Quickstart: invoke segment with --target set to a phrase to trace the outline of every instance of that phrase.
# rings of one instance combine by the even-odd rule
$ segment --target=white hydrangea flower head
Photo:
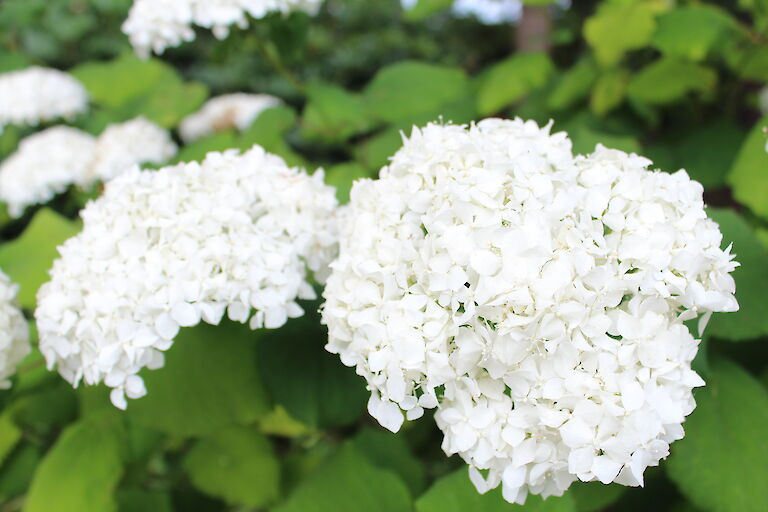
[[[25,69],[0,74],[0,133],[6,124],[29,125],[35,126],[40,123],[58,118],[70,119],[87,110],[89,97],[84,86],[76,79],[67,73],[54,69],[33,66]]]
[[[263,94],[234,93],[215,97],[209,100],[196,112],[185,117],[180,124],[179,133],[182,139],[187,143],[191,142],[212,134],[232,128],[243,131],[253,123],[263,111],[282,104],[281,100],[274,96]]]
[[[135,0],[122,27],[123,31],[129,38],[136,52],[143,57],[148,57],[150,53],[162,54],[166,48],[175,47],[195,39],[194,24],[212,30],[215,36],[220,39],[227,37],[231,26],[245,28],[248,24],[248,16],[259,20],[272,12],[288,13],[297,10],[303,10],[313,15],[317,13],[323,0]]]
[[[63,126],[56,126],[34,134],[22,140],[17,150],[0,165],[0,200],[7,203],[9,214],[13,217],[20,217],[28,206],[49,201],[57,194],[64,192],[68,186],[83,179],[94,154],[95,140],[91,135],[71,127]]]
[[[13,283],[6,274],[0,271],[0,389],[7,389],[10,385],[9,378],[15,373],[17,365],[31,352],[28,326],[23,314],[16,300],[19,288],[18,284]]]
[[[99,180],[108,181],[135,165],[144,163],[161,164],[167,161],[177,153],[177,146],[172,140],[169,132],[158,125],[142,117],[139,117],[122,123],[113,124],[107,127],[97,139],[93,160],[85,177],[87,183]]]
[[[502,485],[506,501],[522,503],[528,494],[561,495],[575,479],[641,486],[644,469],[667,455],[669,443],[683,436],[682,421],[695,407],[691,389],[704,383],[690,366],[698,344],[682,322],[702,314],[701,328],[713,311],[736,311],[733,255],[720,249],[721,237],[717,224],[707,218],[702,199],[703,188],[682,170],[672,174],[648,170],[650,160],[599,146],[593,155],[573,158],[568,137],[529,121],[488,119],[470,127],[432,124],[414,131],[376,181],[362,180],[354,184],[348,211],[340,223],[340,251],[324,293],[323,320],[329,327],[328,349],[366,378],[371,395],[368,410],[384,427],[396,432],[405,419],[416,419],[428,408],[436,408],[435,420],[445,436],[442,447],[448,455],[458,453],[468,463],[472,480],[480,492]]]
[[[256,146],[241,156],[236,150],[209,154],[203,163],[185,163],[152,171],[130,170],[106,184],[104,194],[81,211],[83,231],[59,247],[60,258],[54,262],[50,281],[39,289],[36,316],[41,349],[50,369],[57,365],[59,373],[73,385],[103,383],[112,388],[111,398],[116,407],[126,408],[126,398],[138,398],[146,393],[143,381],[137,374],[144,366],[153,369],[163,367],[163,351],[169,349],[180,327],[194,326],[201,321],[217,325],[225,312],[231,320],[250,323],[251,328],[276,328],[304,312],[295,300],[314,298],[307,269],[321,282],[328,273],[328,264],[337,253],[336,202],[334,189],[324,184],[322,169],[310,175]]]

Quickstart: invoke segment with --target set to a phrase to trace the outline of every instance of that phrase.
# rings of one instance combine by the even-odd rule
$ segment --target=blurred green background
[[[22,365],[11,390],[0,391],[0,512],[213,511],[421,512],[653,510],[735,512],[768,510],[768,294],[768,156],[764,131],[768,121],[768,1],[576,0],[569,2],[528,1],[516,21],[490,25],[451,13],[451,0],[420,0],[407,12],[397,0],[327,0],[319,16],[269,16],[219,42],[207,30],[198,30],[197,39],[148,62],[135,58],[121,28],[130,0],[1,0],[0,5],[0,73],[36,64],[69,70],[85,84],[92,98],[92,109],[72,124],[95,134],[111,123],[143,115],[171,130],[210,96],[230,92],[271,93],[287,103],[264,113],[245,132],[225,131],[183,147],[176,160],[198,160],[208,151],[259,144],[299,166],[324,167],[345,202],[353,179],[374,176],[401,144],[401,130],[436,119],[464,122],[495,116],[531,118],[569,132],[577,152],[590,152],[597,143],[646,155],[666,172],[684,168],[705,186],[705,200],[742,265],[735,273],[740,312],[714,316],[694,365],[709,385],[696,391],[697,409],[684,424],[687,434],[660,468],[647,469],[645,489],[577,483],[562,498],[530,499],[524,507],[505,504],[498,490],[482,497],[471,488],[463,462],[440,451],[441,435],[429,417],[410,424],[397,436],[385,432],[366,414],[364,381],[323,350],[325,331],[313,313],[276,331],[251,331],[239,325],[203,326],[182,332],[163,370],[145,373],[149,396],[130,403],[127,413],[113,409],[103,388],[73,388],[46,369],[37,350]],[[58,244],[79,230],[77,213],[89,196],[74,189],[17,220],[0,219],[0,267],[21,285],[20,301],[31,319],[37,287],[45,281]],[[0,159],[12,154],[21,138],[39,129],[7,127],[0,137]]]

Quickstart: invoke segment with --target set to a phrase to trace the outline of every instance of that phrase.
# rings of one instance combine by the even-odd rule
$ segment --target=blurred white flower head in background
[[[462,18],[474,17],[482,23],[490,25],[496,24],[509,23],[518,20],[522,13],[522,4],[521,0],[455,0],[452,7],[452,12],[454,16]],[[401,0],[401,4],[404,9],[409,10],[413,8],[418,2],[418,0]]]
[[[30,353],[29,330],[26,320],[16,300],[19,288],[18,284],[12,283],[6,274],[0,271],[0,389],[7,389],[10,385],[9,378],[15,373],[17,365]]]
[[[427,408],[437,408],[435,419],[445,436],[442,446],[447,455],[457,453],[469,464],[471,478],[480,492],[502,485],[506,501],[522,503],[528,494],[561,495],[575,479],[642,486],[644,470],[668,455],[669,444],[683,436],[682,422],[695,406],[692,389],[705,383],[690,367],[699,345],[682,322],[701,315],[701,329],[713,311],[736,311],[733,255],[720,248],[722,240],[717,224],[707,218],[702,199],[703,188],[682,170],[672,174],[648,170],[650,160],[599,146],[592,155],[573,157],[569,137],[529,121],[488,119],[470,127],[432,124],[415,130],[376,180],[360,180],[352,188],[351,201],[340,227],[340,250],[324,293],[323,319],[329,329],[328,349],[366,378],[371,395],[368,410],[384,427],[396,432],[404,420],[419,418]]]
[[[179,128],[179,133],[182,139],[187,143],[224,130],[235,128],[240,131],[247,129],[263,111],[282,104],[282,100],[274,96],[263,94],[234,93],[218,96],[210,99],[197,111],[185,117],[181,122]]]
[[[55,69],[34,66],[24,69],[0,74],[0,133],[6,124],[29,125],[35,126],[42,122],[60,118],[70,119],[87,110],[89,97],[83,85],[71,75]]]
[[[244,28],[249,24],[248,16],[259,19],[272,12],[287,13],[298,10],[305,11],[313,15],[317,13],[323,0],[138,0],[134,0],[127,19],[122,28],[136,51],[141,57],[148,57],[150,53],[162,54],[166,48],[178,46],[184,42],[192,41],[195,37],[194,25],[212,30],[215,37],[222,39],[228,36],[231,25]]]
[[[98,181],[107,181],[136,165],[145,163],[162,164],[175,155],[177,149],[168,131],[144,118],[140,117],[129,121],[108,126],[97,138],[75,128],[64,126],[56,126],[29,136],[22,140],[17,150],[0,165],[0,200],[6,202],[11,217],[20,217],[29,205],[48,203],[56,194],[64,192],[71,185],[89,186]]]
[[[324,184],[322,169],[310,175],[256,146],[242,155],[233,150],[222,153],[209,153],[203,163],[185,163],[153,171],[129,170],[107,184],[103,195],[82,209],[83,231],[59,247],[60,256],[50,272],[51,280],[38,291],[37,321],[41,350],[50,368],[57,367],[60,374],[74,385],[103,383],[112,388],[111,399],[116,407],[126,408],[126,398],[138,398],[146,393],[143,381],[137,374],[144,367],[155,369],[164,366],[163,352],[171,347],[179,329],[205,322],[218,325],[224,314],[236,322],[250,322],[251,328],[275,328],[304,313],[295,300],[316,296],[308,278],[308,270],[320,281],[327,275],[327,265],[337,252],[335,189]]]

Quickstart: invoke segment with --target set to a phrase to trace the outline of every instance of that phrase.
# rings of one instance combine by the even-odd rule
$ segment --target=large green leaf
[[[306,161],[292,150],[285,140],[286,133],[293,127],[296,121],[296,113],[289,106],[278,106],[263,111],[241,135],[238,143],[239,147],[244,150],[251,148],[254,144],[258,144],[268,151],[284,158],[289,165],[307,167]]]
[[[351,93],[340,87],[328,84],[314,84],[308,88],[308,102],[303,113],[302,124],[305,133],[310,136],[333,141],[343,141],[353,135],[370,130],[373,124],[369,116],[368,110],[361,96]]]
[[[712,122],[699,125],[685,132],[683,137],[675,142],[673,147],[679,162],[679,166],[685,168],[691,177],[702,183],[706,189],[723,186],[727,175],[745,138],[745,132],[733,123],[725,119],[720,119]],[[672,171],[675,169],[666,169]]]
[[[699,4],[678,7],[660,16],[658,20],[658,28],[653,37],[652,44],[666,55],[698,61],[703,60],[731,30],[736,30],[737,22],[725,11],[713,6]]]
[[[593,47],[598,62],[606,66],[616,65],[623,57],[627,51],[639,49],[647,45],[650,41],[656,26],[655,17],[655,8],[648,2],[630,2],[602,2],[596,13],[584,23],[584,35],[588,43]]]
[[[0,503],[8,501],[12,498],[19,496],[27,492],[30,483],[41,458],[42,458],[40,448],[31,443],[26,443],[21,445],[9,456],[0,469]]]
[[[355,152],[355,156],[358,161],[367,168],[377,174],[380,168],[388,164],[389,160],[402,145],[403,141],[401,131],[396,128],[389,128],[379,133],[357,146]],[[408,136],[411,130],[406,130],[405,132]]]
[[[73,424],[66,429],[45,457],[37,469],[24,505],[24,512],[112,512],[116,510],[116,503],[113,493],[123,471],[123,466],[121,453],[123,440],[122,431],[119,424],[110,419],[93,418]]]
[[[15,423],[11,414],[7,410],[0,414],[0,466],[11,451],[13,450],[17,443],[21,438],[22,432]]]
[[[523,506],[509,504],[503,499],[500,486],[484,494],[479,493],[469,480],[467,467],[462,467],[438,480],[416,502],[416,512],[511,512],[517,510],[521,512],[576,512],[576,508],[573,500],[568,493],[561,497],[550,497],[544,500],[538,496],[529,496]]]
[[[765,441],[766,426],[768,422],[768,393],[763,385],[734,363],[717,359],[712,364],[713,371],[709,376],[707,386],[696,393],[697,408],[684,424],[686,437],[672,445],[670,458],[667,463],[668,474],[686,496],[697,506],[713,512],[761,512],[768,509],[768,445]]]
[[[169,493],[154,491],[148,491],[140,489],[122,489],[117,493],[118,507],[118,512],[173,512],[173,509]]]
[[[426,485],[425,469],[419,460],[414,456],[405,440],[404,436],[394,434],[382,428],[377,429],[363,428],[355,438],[354,443],[359,449],[372,463],[378,467],[391,470],[400,476],[414,495],[421,493]]]
[[[355,180],[363,178],[373,178],[372,174],[367,168],[356,162],[349,162],[335,165],[327,170],[326,180],[326,184],[336,187],[336,194],[340,204],[346,204],[349,200],[349,196],[352,185]]]
[[[723,246],[733,243],[732,252],[736,254],[736,261],[742,264],[733,273],[736,283],[736,297],[739,303],[740,311],[733,313],[715,313],[706,329],[710,334],[720,338],[738,341],[752,339],[768,333],[768,302],[765,298],[765,294],[768,289],[768,274],[765,270],[765,266],[768,261],[768,253],[762,245],[750,225],[740,216],[732,210],[710,209],[708,213],[718,223],[723,234]]]
[[[236,426],[218,431],[197,441],[185,457],[183,465],[195,486],[205,493],[222,499],[231,505],[241,505],[253,508],[261,508],[275,501],[279,492],[280,469],[269,440],[252,427]]]
[[[577,482],[573,483],[567,492],[576,504],[576,509],[580,512],[599,512],[607,509],[605,508],[617,501],[627,489],[627,487],[616,484],[605,485],[598,481],[591,482]]]
[[[21,236],[12,241],[0,245],[0,267],[12,280],[20,285],[18,299],[23,308],[34,309],[36,302],[36,294],[39,287],[49,279],[48,272],[58,255],[57,247],[69,238],[77,234],[80,228],[79,223],[65,218],[47,208],[43,208],[36,213],[34,217]]]
[[[768,115],[757,122],[744,142],[727,178],[728,183],[732,186],[734,196],[738,201],[752,209],[753,212],[764,217],[768,218],[768,153],[766,149],[766,136],[765,131],[768,127]]]
[[[273,399],[285,408],[290,415],[310,427],[328,427],[345,425],[354,422],[364,410],[367,397],[363,379],[357,375],[353,369],[343,366],[336,356],[325,351],[324,346],[327,340],[327,329],[320,324],[317,301],[303,305],[306,311],[303,317],[292,320],[278,331],[265,331],[258,343],[258,363],[266,385]]]
[[[492,114],[516,102],[532,91],[545,85],[554,71],[554,66],[546,53],[522,53],[513,56],[492,66],[481,80],[477,101],[478,111],[483,115]]]
[[[585,57],[580,60],[564,73],[555,86],[547,100],[547,106],[554,110],[559,110],[567,108],[588,96],[593,85],[597,79],[598,73],[594,60],[589,57]]]
[[[697,64],[673,58],[661,58],[646,67],[633,77],[629,84],[628,91],[629,96],[632,100],[651,105],[668,104],[679,100],[692,91],[704,94],[711,92],[717,81],[717,74],[710,68]]]
[[[387,470],[377,468],[352,444],[346,443],[337,452],[322,463],[302,481],[283,504],[273,509],[274,512],[412,512],[411,498],[405,484],[393,473]]]
[[[605,71],[598,79],[594,86],[590,100],[590,105],[593,112],[599,116],[604,116],[623,102],[625,98],[629,74],[626,70],[618,68]]]
[[[246,424],[254,421],[270,410],[270,404],[260,378],[255,353],[258,336],[246,326],[224,320],[220,326],[201,324],[193,328],[182,330],[171,349],[166,353],[166,366],[160,370],[142,372],[148,392],[147,396],[129,403],[128,415],[141,425],[179,436],[204,435],[233,424]]]
[[[364,91],[364,96],[370,110],[382,120],[393,122],[410,119],[421,114],[434,112],[447,104],[457,100],[466,94],[470,82],[462,69],[413,61],[404,61],[386,67],[379,71]]]

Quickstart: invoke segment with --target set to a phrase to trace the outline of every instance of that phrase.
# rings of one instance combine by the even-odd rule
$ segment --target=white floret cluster
[[[194,25],[210,29],[219,40],[227,37],[231,26],[242,28],[248,27],[248,16],[259,20],[272,12],[288,13],[292,11],[301,10],[315,15],[324,0],[135,0],[121,29],[128,36],[136,52],[143,57],[147,57],[151,53],[162,54],[166,48],[175,47],[195,39]]]
[[[93,158],[85,175],[86,184],[96,181],[109,181],[136,164],[145,163],[161,164],[167,161],[177,153],[177,146],[173,141],[169,132],[158,125],[142,117],[139,117],[122,123],[118,123],[108,126],[99,136],[95,148]]]
[[[32,135],[22,140],[17,150],[0,165],[0,199],[7,204],[9,215],[19,218],[28,206],[47,202],[73,184],[88,186],[99,180],[106,181],[138,164],[145,163],[161,164],[176,154],[177,149],[168,131],[142,117],[125,122],[111,125],[97,138],[75,128],[64,126],[55,126]]]
[[[469,464],[471,479],[481,493],[501,484],[506,501],[522,503],[528,494],[560,495],[576,480],[642,486],[644,469],[668,455],[669,444],[683,436],[682,422],[695,406],[691,389],[704,383],[690,366],[699,345],[682,321],[701,316],[700,329],[713,311],[736,311],[735,284],[729,273],[737,266],[729,249],[721,250],[722,235],[705,213],[701,186],[681,170],[673,174],[647,170],[650,160],[599,146],[592,155],[573,157],[568,137],[529,121],[488,119],[470,127],[432,124],[415,131],[376,180],[361,180],[353,186],[349,210],[340,225],[340,253],[326,287],[323,319],[329,329],[328,349],[366,378],[371,395],[368,410],[382,425],[393,431],[433,407],[446,454],[458,453]]]
[[[144,366],[153,369],[164,366],[163,352],[171,347],[180,327],[194,326],[201,321],[217,325],[225,313],[231,320],[249,324],[251,328],[275,328],[304,313],[295,300],[314,298],[315,293],[308,280],[308,269],[321,281],[328,273],[328,264],[337,252],[335,189],[324,184],[322,169],[310,176],[300,169],[288,167],[283,160],[256,146],[241,156],[236,150],[209,154],[203,163],[191,162],[147,172],[135,168],[107,183],[104,194],[81,211],[84,229],[59,248],[60,256],[51,269],[51,280],[40,288],[36,313],[41,349],[50,369],[57,365],[59,373],[74,385],[103,383],[112,388],[111,400],[118,408],[126,408],[126,399],[145,395],[145,384],[137,374]]]
[[[280,99],[271,95],[261,94],[235,93],[215,97],[209,100],[196,112],[185,117],[180,124],[179,133],[182,139],[187,143],[194,141],[212,134],[232,128],[243,131],[249,127],[263,111],[283,103]]]
[[[94,137],[77,129],[65,126],[55,126],[32,135],[22,140],[17,150],[0,165],[0,199],[7,204],[9,215],[13,217],[20,217],[29,205],[47,203],[56,195],[63,192],[73,183],[80,182],[93,157],[95,142]]]
[[[42,122],[60,118],[70,119],[87,110],[89,97],[83,85],[76,79],[67,73],[54,69],[33,66],[25,69],[0,74],[0,133],[6,124],[29,125],[35,126]]]
[[[0,389],[7,389],[10,385],[9,378],[15,373],[17,365],[30,353],[29,332],[25,318],[16,301],[19,286],[11,281],[6,274],[0,271]]]

